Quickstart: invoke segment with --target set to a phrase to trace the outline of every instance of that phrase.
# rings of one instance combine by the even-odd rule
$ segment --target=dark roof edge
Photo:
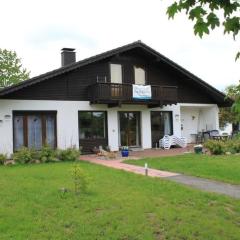
[[[2,96],[14,91],[15,91],[28,86],[45,80],[68,72],[74,70],[78,68],[95,62],[111,56],[120,52],[126,51],[131,49],[137,46],[140,42],[141,41],[137,41],[111,50],[104,52],[88,58],[79,61],[68,65],[45,73],[29,79],[24,81],[5,88],[1,90],[0,91],[0,96]]]
[[[147,51],[153,54],[164,62],[170,65],[181,72],[189,77],[202,86],[217,94],[220,97],[226,98],[226,95],[220,91],[190,72],[171,60],[158,52],[147,45],[140,41],[135,41],[135,42],[116,48],[94,56],[87,58],[67,66],[56,69],[32,78],[22,82],[0,90],[0,96],[3,96],[9,93],[16,91],[20,89],[34,84],[56,76],[63,74],[81,67],[109,57],[115,54],[129,50],[130,50],[136,47],[141,47]],[[230,98],[226,100],[231,102]]]

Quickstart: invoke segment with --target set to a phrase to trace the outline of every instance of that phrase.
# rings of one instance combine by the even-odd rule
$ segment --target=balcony
[[[88,93],[89,99],[92,104],[106,104],[110,107],[118,106],[122,104],[144,104],[150,107],[157,107],[170,104],[177,104],[177,95],[178,91],[176,86],[163,86],[151,85],[151,89],[152,95],[151,99],[133,99],[133,93],[132,84],[127,84],[107,83],[97,83],[90,85],[88,89]]]

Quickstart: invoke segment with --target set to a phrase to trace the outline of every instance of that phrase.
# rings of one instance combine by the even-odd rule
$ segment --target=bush
[[[17,163],[22,163],[20,164],[27,163],[31,162],[34,158],[34,151],[28,148],[24,147],[23,147],[18,150],[18,151],[13,154],[13,160]]]
[[[240,153],[240,139],[238,139],[234,138],[234,139],[223,141],[213,140],[209,140],[203,145],[212,153],[210,154],[218,155],[223,154],[229,152],[233,154],[238,153]]]
[[[2,165],[6,162],[7,158],[7,155],[5,154],[0,154],[0,165]]]
[[[205,144],[204,142],[204,147],[205,147],[212,153],[210,154],[218,155],[223,154],[225,153],[225,149],[226,147],[224,142],[222,141],[212,140],[208,140]]]
[[[68,148],[64,150],[59,150],[58,156],[59,160],[64,161],[75,161],[79,160],[80,152],[78,149],[74,148]]]
[[[55,150],[48,146],[44,146],[39,152],[39,160],[42,162],[54,162],[58,160],[57,158],[57,154]]]
[[[240,153],[240,139],[232,139],[234,140],[230,140],[226,142],[226,150],[232,153]]]

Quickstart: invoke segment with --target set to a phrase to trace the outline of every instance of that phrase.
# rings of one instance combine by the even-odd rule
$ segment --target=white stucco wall
[[[194,141],[194,134],[196,134],[199,132],[210,130],[219,130],[219,117],[218,112],[219,110],[217,105],[213,104],[180,104],[181,119],[182,129],[182,136],[186,137],[189,144],[190,143]]]
[[[79,147],[78,132],[78,111],[85,110],[98,110],[107,111],[108,115],[108,139],[111,150],[118,150],[119,144],[119,134],[118,111],[140,111],[141,115],[141,141],[143,149],[151,148],[151,120],[150,115],[151,111],[173,111],[173,128],[174,134],[179,136],[181,135],[180,120],[180,106],[178,105],[166,106],[168,107],[150,109],[142,105],[124,105],[120,108],[109,108],[105,105],[90,105],[88,101],[61,101],[19,100],[0,100],[0,152],[11,154],[13,151],[13,134],[12,111],[26,111],[30,110],[43,111],[57,111],[57,140],[58,148],[64,148],[74,146]],[[5,118],[6,115],[11,115],[10,119]]]
[[[22,111],[34,110],[39,111],[57,111],[57,140],[58,148],[64,148],[72,146],[79,147],[78,126],[78,111],[85,110],[94,110],[107,111],[108,127],[108,140],[111,150],[118,150],[119,144],[119,134],[118,111],[139,111],[141,114],[141,141],[143,149],[151,148],[151,111],[172,111],[173,119],[173,131],[174,135],[179,136],[185,135],[189,138],[190,133],[197,133],[197,126],[196,122],[199,116],[199,109],[204,110],[200,117],[202,117],[200,129],[205,129],[206,123],[212,125],[212,129],[218,129],[218,108],[216,105],[206,104],[180,104],[168,106],[161,108],[150,109],[143,105],[121,105],[123,107],[109,108],[105,105],[90,105],[88,101],[60,101],[18,100],[0,100],[0,153],[6,153],[11,154],[13,151],[13,133],[12,112],[17,110]],[[186,117],[191,119],[193,115],[196,115],[196,119],[187,123],[188,128],[189,128],[187,133],[181,132],[181,120]],[[11,115],[10,119],[6,119],[6,115]]]

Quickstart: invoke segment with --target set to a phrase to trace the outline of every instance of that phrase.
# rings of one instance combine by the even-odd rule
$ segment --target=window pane
[[[97,138],[105,138],[105,114],[102,112],[93,112],[92,119],[92,137],[96,139]]]
[[[164,112],[163,116],[164,120],[164,135],[172,135],[172,117],[170,112]]]
[[[120,83],[121,85],[122,81],[122,66],[119,64],[110,64],[111,78],[111,82],[114,83]]]
[[[153,111],[152,113],[151,111],[151,122],[152,140],[152,146],[155,147],[158,145],[159,140],[165,135],[171,135],[173,134],[172,123],[172,112],[157,111]]]
[[[135,84],[144,85],[146,84],[145,77],[145,70],[142,68],[138,67],[134,67],[135,77]]]
[[[42,145],[42,126],[41,117],[36,115],[31,115],[33,116],[28,116],[28,146],[29,148],[33,148],[37,150],[41,149]]]
[[[23,122],[23,116],[15,116],[14,119],[14,150],[17,150],[24,146],[24,139]]]
[[[91,138],[91,112],[80,112],[79,115],[79,135],[80,139],[87,139]]]
[[[103,112],[80,112],[79,115],[79,135],[80,139],[92,139],[105,138],[105,113]]]
[[[55,146],[55,117],[50,115],[48,116],[47,114],[46,119],[46,144],[52,148],[56,147]]]

